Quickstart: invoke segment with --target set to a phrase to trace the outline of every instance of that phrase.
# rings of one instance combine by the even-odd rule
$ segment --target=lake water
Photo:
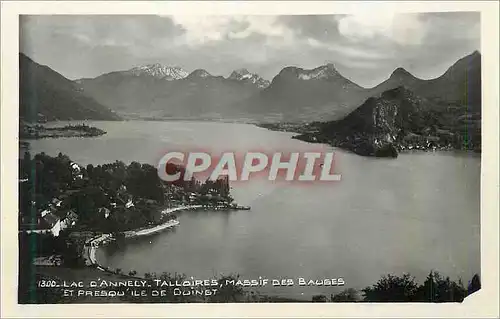
[[[384,274],[409,272],[421,282],[432,269],[455,279],[462,278],[465,283],[476,273],[480,271],[480,158],[477,154],[454,152],[418,152],[402,154],[396,159],[380,159],[363,157],[337,149],[335,155],[335,172],[343,176],[340,182],[302,185],[271,182],[259,179],[231,184],[233,196],[238,203],[252,206],[251,211],[217,212],[183,212],[178,215],[180,225],[175,229],[146,238],[131,241],[121,249],[102,248],[97,254],[101,263],[126,271],[134,269],[140,274],[147,272],[178,272],[200,279],[207,279],[220,274],[240,273],[241,278],[298,278],[315,279],[343,277],[347,287],[360,288],[373,284]],[[99,164],[120,160],[128,163],[135,161],[153,164],[167,151],[184,151],[202,149],[216,152],[229,150],[243,152],[250,150],[281,151],[331,150],[330,147],[293,140],[290,133],[274,132],[251,125],[207,122],[154,122],[128,121],[124,122],[91,122],[87,123],[108,131],[106,135],[95,138],[69,138],[36,140],[31,142],[31,152],[64,153],[80,164]],[[307,299],[318,293],[335,293],[342,289],[327,287],[303,287],[297,285],[287,288],[268,286],[259,290],[264,293]]]

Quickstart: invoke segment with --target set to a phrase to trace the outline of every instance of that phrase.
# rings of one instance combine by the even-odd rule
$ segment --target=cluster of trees
[[[88,185],[99,187],[106,191],[111,197],[117,197],[121,194],[126,195],[130,195],[136,198],[144,198],[156,200],[160,203],[164,203],[165,199],[164,195],[162,182],[158,177],[156,168],[152,165],[133,162],[128,166],[119,160],[115,162],[108,164],[94,166],[91,164],[87,165],[84,171],[89,180]],[[124,190],[123,186],[127,187]]]
[[[222,179],[218,179],[214,181],[210,180],[205,181],[205,183],[201,184],[200,189],[199,187],[199,192],[204,195],[210,193],[210,192],[214,192],[219,195],[223,198],[225,197],[229,197],[229,195],[230,189],[228,180]]]
[[[360,291],[350,288],[330,297],[330,301],[335,302],[440,302],[461,302],[466,296],[479,290],[481,286],[479,275],[475,274],[466,289],[460,279],[458,282],[453,281],[448,277],[444,277],[435,271],[431,271],[427,277],[423,284],[419,285],[410,274],[404,274],[400,276],[392,275],[391,274],[383,276],[373,285],[365,288]],[[313,301],[327,301],[326,296],[322,295],[313,296]]]
[[[29,216],[35,222],[37,212],[46,208],[51,200],[57,197],[63,199],[64,209],[73,209],[79,216],[79,227],[91,230],[109,232],[117,232],[142,227],[159,222],[158,211],[171,200],[176,199],[181,202],[190,201],[189,193],[196,193],[196,203],[208,205],[222,200],[228,202],[232,201],[229,192],[229,184],[222,181],[208,181],[201,183],[195,180],[187,181],[178,181],[174,184],[161,180],[157,173],[157,168],[151,165],[133,162],[128,166],[121,161],[95,166],[90,164],[85,167],[80,167],[77,173],[71,166],[72,162],[69,157],[60,153],[57,157],[51,157],[42,152],[33,158],[27,151],[19,163],[19,177],[28,180],[20,184],[20,192],[19,203],[21,216]],[[134,207],[125,207],[128,200],[133,200]]]
[[[79,216],[79,226],[90,230],[113,231],[129,229],[146,225],[152,221],[157,221],[154,208],[139,205],[125,209],[125,203],[130,199],[151,199],[159,205],[165,204],[164,188],[168,185],[163,185],[156,172],[156,168],[147,164],[141,164],[134,162],[128,166],[119,161],[110,164],[82,167],[76,172],[71,166],[71,161],[69,157],[60,153],[57,157],[52,157],[42,153],[35,155],[34,159],[27,151],[19,163],[19,177],[24,180],[19,186],[19,197],[20,217],[22,221],[36,223],[39,211],[48,207],[50,201],[54,198],[63,199],[63,206],[59,207],[66,210],[73,209]],[[113,211],[108,220],[101,208],[106,208]]]
[[[22,179],[28,179],[26,182],[20,183],[20,193],[19,202],[21,212],[31,212],[30,205],[34,202],[37,209],[44,208],[52,198],[59,195],[72,184],[72,171],[70,165],[71,162],[68,156],[60,154],[56,157],[51,157],[42,152],[36,155],[32,159],[29,152],[25,152],[24,157],[19,160],[19,177]]]

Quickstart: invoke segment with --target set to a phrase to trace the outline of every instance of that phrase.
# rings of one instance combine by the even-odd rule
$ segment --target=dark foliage
[[[414,301],[418,289],[418,285],[413,278],[408,273],[400,277],[388,274],[388,275],[384,276],[375,284],[362,290],[364,294],[364,300],[371,302],[409,302]]]
[[[449,277],[444,278],[437,272],[431,271],[422,285],[418,285],[413,278],[408,273],[401,276],[390,275],[384,276],[375,284],[362,290],[364,294],[364,301],[371,302],[461,302],[466,296],[475,290],[470,288],[469,291],[465,289],[461,280],[456,281],[451,281]],[[479,281],[479,275],[476,274],[470,283]]]

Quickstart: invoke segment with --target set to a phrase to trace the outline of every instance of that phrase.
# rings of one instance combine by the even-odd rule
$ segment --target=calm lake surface
[[[221,274],[239,273],[243,279],[271,278],[316,279],[343,277],[346,284],[343,288],[321,287],[267,287],[258,289],[264,293],[307,299],[318,293],[335,293],[346,287],[361,288],[373,284],[384,274],[409,272],[421,282],[432,269],[456,280],[461,277],[466,285],[474,273],[480,273],[480,157],[476,154],[461,152],[419,152],[402,154],[396,159],[380,159],[363,157],[336,149],[334,171],[343,176],[340,182],[303,185],[276,183],[259,179],[231,184],[233,196],[238,203],[251,206],[251,211],[217,212],[184,212],[177,214],[180,224],[177,228],[151,237],[134,240],[118,250],[105,247],[98,252],[98,258],[102,264],[128,271],[134,269],[140,274],[147,272],[179,272],[202,280]],[[186,151],[197,149],[212,151],[282,151],[333,150],[329,147],[291,139],[292,133],[275,132],[247,124],[178,121],[166,122],[127,121],[123,122],[87,122],[109,133],[98,138],[71,138],[30,140],[32,154],[43,151],[53,156],[61,152],[80,164],[100,164],[120,160],[126,163],[134,161],[156,165],[159,158],[168,151]]]

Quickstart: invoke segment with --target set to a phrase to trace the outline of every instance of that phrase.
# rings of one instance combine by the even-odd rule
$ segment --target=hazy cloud
[[[427,31],[426,25],[420,20],[418,14],[397,14],[389,12],[378,12],[376,15],[371,12],[363,12],[356,15],[346,16],[339,19],[338,25],[339,31],[342,35],[355,41],[375,41],[384,38],[388,39],[402,45],[420,45]]]
[[[245,67],[270,79],[284,67],[292,65],[307,68],[312,68],[329,62],[334,63],[339,71],[352,80],[363,86],[372,86],[386,78],[396,67],[403,66],[418,77],[428,78],[438,76],[459,58],[480,48],[480,15],[473,12],[402,14],[387,12],[374,14],[367,10],[354,15],[268,16],[137,16],[131,15],[109,16],[22,16],[20,20],[20,49],[39,63],[47,65],[69,78],[93,77],[107,72],[127,69],[147,63],[159,63],[180,66],[189,71],[202,67],[213,74],[226,76],[234,69]]]

